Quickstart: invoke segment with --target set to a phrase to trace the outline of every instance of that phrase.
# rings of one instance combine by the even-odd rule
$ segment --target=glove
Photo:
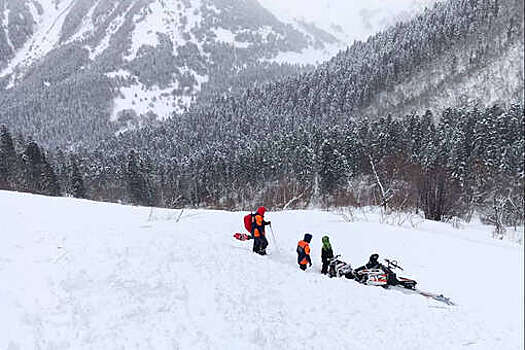
[[[271,227],[271,221],[267,221],[267,225],[270,225]]]

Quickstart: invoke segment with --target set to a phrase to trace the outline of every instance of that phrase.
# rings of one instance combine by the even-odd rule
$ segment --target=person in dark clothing
[[[266,237],[265,226],[271,225],[271,221],[264,221],[264,216],[266,211],[266,207],[259,207],[255,213],[252,218],[252,229],[251,233],[254,240],[253,248],[253,252],[257,253],[261,255],[266,255],[266,249],[268,245],[268,241]]]
[[[372,254],[370,257],[368,263],[364,266],[368,269],[381,269],[383,265],[378,261],[379,257],[379,255],[377,254]]]
[[[357,280],[360,281],[366,278],[366,276],[363,276],[359,274],[359,272],[364,270],[371,269],[375,269],[380,268],[381,265],[378,260],[379,256],[380,255],[373,253],[370,257],[368,262],[364,265],[354,270],[354,276],[355,274]]]
[[[322,268],[321,273],[323,274],[327,274],[330,261],[334,256],[332,248],[328,236],[324,236],[323,238],[322,236],[322,248],[321,252],[322,252],[321,256],[322,260]]]
[[[368,269],[376,269],[381,268],[382,265],[378,262],[379,255],[374,253],[374,254],[371,255],[368,262],[364,265],[356,269],[355,270],[356,273],[363,270]]]
[[[304,271],[307,269],[307,265],[312,266],[309,243],[311,242],[312,236],[312,235],[308,233],[304,235],[304,239],[298,242],[297,248],[298,258],[298,262],[300,269]]]

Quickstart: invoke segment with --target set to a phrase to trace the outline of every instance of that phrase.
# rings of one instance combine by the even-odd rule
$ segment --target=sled
[[[243,233],[236,233],[232,236],[238,240],[243,241],[251,240],[252,239],[251,235]]]

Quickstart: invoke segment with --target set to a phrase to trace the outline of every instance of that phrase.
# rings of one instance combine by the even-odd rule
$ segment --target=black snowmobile
[[[343,277],[343,276],[349,279],[353,279],[354,277],[352,268],[350,264],[345,262],[344,261],[340,259],[341,255],[337,255],[329,260],[328,273],[329,277]]]
[[[395,260],[384,259],[387,265],[377,263],[373,267],[368,264],[355,270],[354,274],[356,281],[366,284],[380,286],[387,288],[390,286],[400,286],[405,288],[415,290],[417,282],[411,279],[403,277],[398,277],[394,271],[396,269],[403,270]]]
[[[349,279],[354,279],[358,282],[369,285],[381,286],[387,288],[397,289],[405,293],[414,294],[418,294],[452,306],[456,304],[442,294],[434,293],[420,290],[416,288],[417,281],[407,278],[397,276],[394,270],[398,269],[404,271],[402,267],[394,260],[384,259],[386,265],[379,263],[377,254],[373,254],[369,262],[365,265],[357,269],[353,270],[350,264],[340,259],[340,254],[330,260],[328,272],[330,277],[340,277],[344,276]]]
[[[356,281],[370,285],[374,285],[381,286],[385,288],[389,288],[398,289],[407,293],[414,293],[446,304],[450,306],[457,305],[450,299],[442,294],[425,291],[416,288],[417,281],[411,279],[397,276],[392,270],[398,269],[404,271],[402,267],[394,260],[384,259],[387,265],[380,264],[371,268],[366,268],[366,264],[364,267],[354,270],[354,275]]]

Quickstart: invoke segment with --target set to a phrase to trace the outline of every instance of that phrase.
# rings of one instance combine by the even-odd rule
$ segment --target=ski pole
[[[278,252],[280,253],[280,250],[278,246],[277,241],[275,237],[275,235],[273,231],[272,225],[270,223],[269,227],[270,225],[270,231],[272,235],[273,240]]]

